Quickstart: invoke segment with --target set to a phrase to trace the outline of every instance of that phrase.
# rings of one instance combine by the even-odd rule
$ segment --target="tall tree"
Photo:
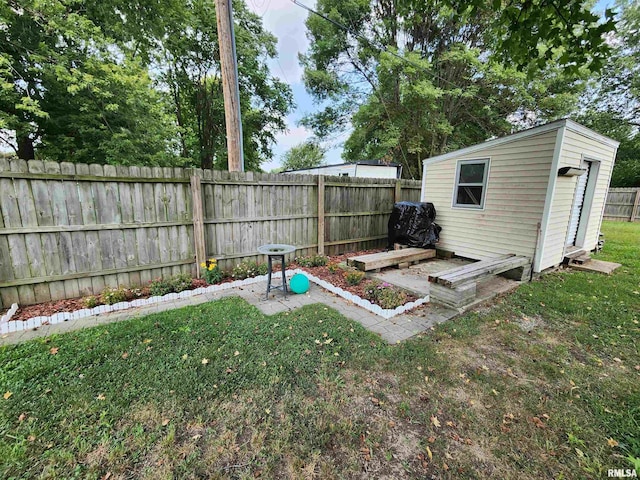
[[[306,23],[312,47],[301,58],[305,71],[305,84],[312,95],[326,106],[321,112],[306,117],[302,122],[321,138],[352,124],[353,132],[346,142],[344,155],[346,159],[381,158],[401,163],[406,176],[420,177],[421,159],[512,131],[514,121],[531,124],[565,115],[574,108],[587,68],[562,69],[563,55],[570,51],[569,47],[553,49],[540,45],[540,55],[527,64],[505,65],[504,58],[495,54],[502,37],[497,35],[497,26],[504,27],[503,14],[482,2],[468,2],[466,8],[453,8],[452,2],[375,0],[319,0],[317,8],[328,20],[311,14]],[[510,55],[514,58],[519,57],[516,48]],[[557,62],[544,62],[549,55]]]
[[[4,34],[0,40],[0,130],[11,135],[2,135],[21,158],[32,158],[37,154],[51,159],[108,163],[173,164],[226,168],[225,133],[214,4],[206,0],[129,0],[10,0],[0,5],[0,24]],[[262,162],[272,157],[271,149],[276,133],[286,128],[284,118],[293,105],[290,88],[269,74],[266,59],[275,56],[276,39],[263,28],[259,17],[249,12],[242,0],[234,1],[246,164],[248,170],[257,170]]]
[[[167,25],[168,33],[157,58],[157,69],[162,72],[160,79],[171,94],[177,123],[180,127],[180,139],[183,155],[204,168],[226,168],[227,156],[225,139],[224,114],[217,34],[213,4],[205,0],[198,0],[191,3],[181,14],[183,24],[174,23]],[[234,15],[236,22],[236,36],[243,131],[246,170],[258,170],[261,163],[271,157],[271,146],[275,139],[275,134],[286,129],[285,117],[292,107],[292,94],[289,87],[270,74],[265,60],[276,55],[276,38],[264,29],[258,16],[249,11],[243,2],[234,2]]]
[[[640,186],[640,3],[628,0],[620,0],[615,4],[619,17],[618,32],[609,39],[613,47],[613,51],[601,76],[595,80],[582,99],[583,108],[578,120],[588,126],[621,142],[618,151],[611,182],[613,187],[623,187]]]
[[[25,0],[6,3],[0,8],[0,18],[5,34],[0,40],[0,63],[2,70],[2,93],[0,97],[0,120],[2,128],[13,132],[16,141],[12,145],[20,158],[33,159],[37,150],[40,156],[61,160],[106,163],[133,163],[164,164],[169,161],[170,141],[174,129],[163,108],[163,95],[154,89],[145,69],[137,63],[122,58],[122,52],[74,2]]]

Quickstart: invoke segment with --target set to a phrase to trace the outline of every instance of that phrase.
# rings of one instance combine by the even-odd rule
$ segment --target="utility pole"
[[[236,51],[231,0],[215,0],[220,56],[222,82],[224,99],[226,126],[228,154],[228,171],[244,171],[244,162],[242,132]]]

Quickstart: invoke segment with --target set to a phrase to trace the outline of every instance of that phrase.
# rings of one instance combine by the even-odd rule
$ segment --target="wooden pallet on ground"
[[[460,267],[429,275],[429,282],[431,282],[430,295],[432,301],[459,308],[473,302],[476,295],[476,282],[485,277],[501,274],[517,280],[523,281],[527,280],[531,270],[531,259],[513,254],[508,254],[495,258],[481,261]]]
[[[436,249],[406,248],[397,250],[353,257],[348,260],[348,264],[353,266],[362,271],[378,270],[385,267],[408,264],[436,257]]]

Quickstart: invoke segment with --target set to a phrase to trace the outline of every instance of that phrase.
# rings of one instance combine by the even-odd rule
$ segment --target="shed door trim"
[[[568,246],[572,246],[576,245],[576,240],[583,209],[584,209],[587,185],[591,171],[591,162],[583,160],[581,168],[586,168],[586,173],[578,177],[571,210],[569,224],[565,245]]]

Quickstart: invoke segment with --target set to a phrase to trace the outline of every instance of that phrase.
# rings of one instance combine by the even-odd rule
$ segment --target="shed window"
[[[457,165],[456,182],[455,186],[453,206],[457,207],[472,208],[476,208],[480,209],[484,208],[484,201],[488,175],[489,163],[489,159],[481,159],[477,160],[467,160],[459,161]]]

